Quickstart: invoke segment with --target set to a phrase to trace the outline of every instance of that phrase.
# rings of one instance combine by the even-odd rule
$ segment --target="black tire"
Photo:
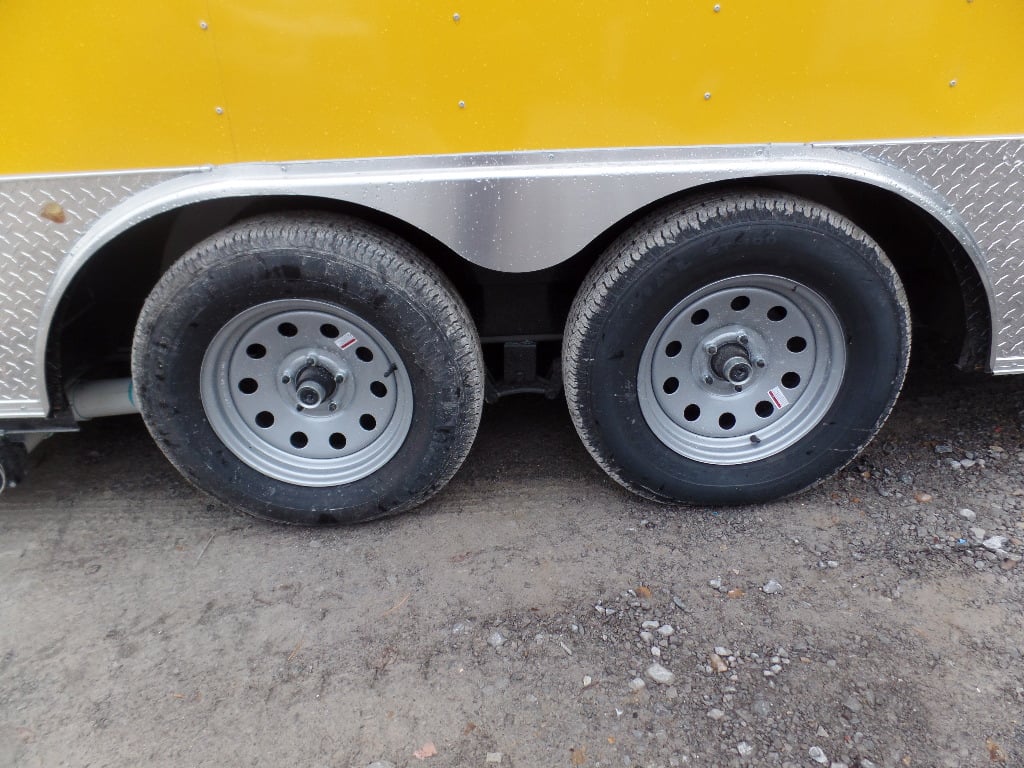
[[[0,439],[0,492],[7,489],[16,487],[23,480],[27,470],[28,454],[24,444]]]
[[[668,207],[644,219],[618,239],[590,272],[570,311],[563,350],[565,392],[573,421],[587,449],[612,478],[642,496],[661,501],[715,506],[763,502],[797,492],[836,472],[860,452],[881,427],[901,389],[910,353],[909,309],[894,267],[868,235],[838,213],[786,194],[751,192],[709,197]],[[782,353],[778,363],[758,357],[747,337],[742,313],[729,315],[726,289],[750,283],[767,296],[791,281],[793,294],[832,323],[830,336],[807,320],[815,353],[819,398],[808,388],[804,405],[757,402],[757,416],[777,419],[773,441],[764,445],[756,430],[733,436],[725,413],[714,423],[714,409],[730,410],[730,382],[716,357],[700,358],[721,345],[703,342],[735,331],[750,348],[732,347],[749,365],[734,376],[752,376],[737,387],[755,397],[768,390],[790,363]],[[710,414],[701,434],[689,434],[704,415],[693,403],[680,412],[663,405],[682,386],[690,387],[680,403],[700,398]],[[679,354],[679,369],[694,376],[691,383],[667,378],[658,393],[660,356]],[[694,350],[691,357],[681,354],[675,340],[659,347],[673,332]],[[702,298],[725,311],[697,309],[681,322]],[[771,311],[750,310],[757,322],[772,320]],[[653,396],[641,397],[649,371]],[[765,336],[767,349],[777,350],[780,342]],[[731,306],[747,310],[736,298]]]
[[[263,216],[234,225],[195,246],[169,269],[147,299],[137,325],[133,348],[133,388],[146,424],[164,454],[194,485],[232,506],[260,518],[295,524],[353,523],[398,513],[425,501],[447,483],[467,456],[479,425],[483,396],[479,339],[466,308],[442,274],[407,243],[381,229],[350,218],[320,213]],[[224,441],[208,416],[223,407],[203,389],[211,375],[203,372],[204,356],[240,316],[278,306],[284,300],[292,312],[338,312],[361,321],[397,359],[392,365],[394,389],[399,391],[398,376],[404,369],[409,403],[394,395],[394,412],[406,414],[395,426],[383,466],[342,481],[285,481],[273,476],[278,469],[262,471],[240,458],[261,439],[247,434]],[[328,339],[317,341],[327,355],[342,356],[340,339],[332,346]],[[339,374],[335,385],[328,377],[324,390],[341,393],[346,377]],[[334,418],[345,411],[332,401],[330,414],[318,412],[321,419]],[[328,393],[317,407],[324,410],[328,399],[342,399]],[[260,396],[274,397],[267,381]],[[352,372],[348,385],[363,387]],[[298,418],[288,410],[285,418]]]

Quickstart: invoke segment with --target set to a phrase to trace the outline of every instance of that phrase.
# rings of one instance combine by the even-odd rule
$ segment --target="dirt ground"
[[[294,529],[257,522],[212,502],[180,480],[133,417],[89,424],[82,434],[55,437],[36,452],[28,481],[0,500],[0,766],[580,766],[980,766],[1024,764],[1024,566],[1017,565],[1024,550],[1024,377],[957,383],[912,383],[884,431],[857,462],[816,489],[777,504],[721,511],[665,507],[634,498],[605,477],[580,446],[562,403],[522,397],[488,407],[474,452],[447,490],[416,513],[351,529]]]

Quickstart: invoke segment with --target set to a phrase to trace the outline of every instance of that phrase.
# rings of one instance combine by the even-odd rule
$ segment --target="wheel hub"
[[[299,402],[304,408],[316,408],[334,395],[338,385],[343,381],[343,376],[340,372],[337,376],[325,366],[317,364],[307,364],[299,373],[296,379],[296,395]]]
[[[710,362],[711,368],[716,376],[735,385],[741,385],[749,379],[753,370],[746,347],[738,343],[732,343],[724,346],[715,353]]]

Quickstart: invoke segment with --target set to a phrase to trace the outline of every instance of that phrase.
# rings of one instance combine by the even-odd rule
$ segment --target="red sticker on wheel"
[[[342,351],[357,343],[356,337],[350,333],[346,333],[338,338],[335,343]]]
[[[781,388],[774,388],[768,391],[768,395],[777,409],[781,409],[790,403],[789,402]]]

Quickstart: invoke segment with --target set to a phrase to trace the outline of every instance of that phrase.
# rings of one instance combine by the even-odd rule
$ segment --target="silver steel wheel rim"
[[[405,367],[393,345],[372,325],[350,311],[326,302],[300,299],[270,301],[245,310],[228,322],[213,338],[204,356],[200,377],[201,400],[208,422],[227,449],[245,464],[268,477],[293,485],[323,487],[352,483],[373,474],[395,456],[409,432],[413,411],[412,387]]]
[[[765,459],[795,444],[818,424],[833,403],[846,371],[845,339],[841,322],[826,301],[813,290],[790,279],[757,273],[720,280],[691,293],[670,310],[650,335],[640,360],[638,378],[638,401],[647,425],[662,443],[684,457],[707,464],[736,465]]]

